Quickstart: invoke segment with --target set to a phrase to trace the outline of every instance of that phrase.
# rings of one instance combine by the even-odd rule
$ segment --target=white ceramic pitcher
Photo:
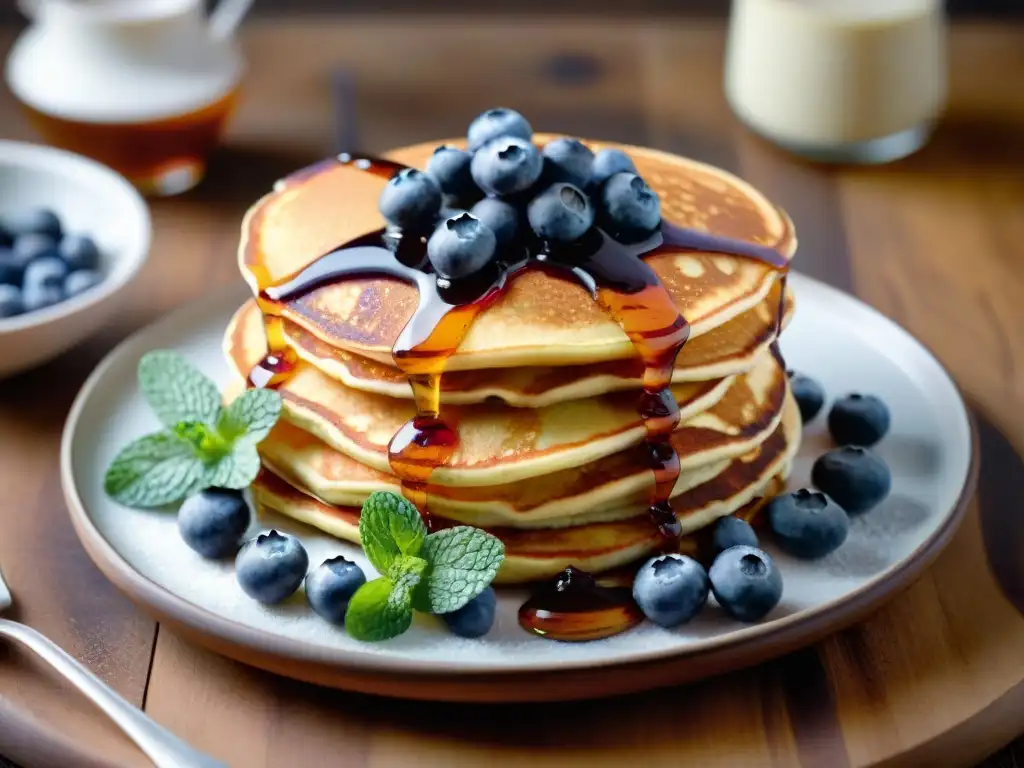
[[[231,105],[227,104],[212,119],[203,112],[232,99],[243,75],[244,61],[232,34],[253,0],[222,0],[208,19],[201,0],[19,0],[19,6],[32,22],[12,47],[6,66],[6,80],[14,95],[27,107],[34,124],[49,142],[98,158],[138,182],[146,163],[164,165],[159,155],[180,143],[179,153],[197,154],[196,142],[184,141],[200,122],[206,145],[215,140]],[[109,151],[115,144],[136,147],[146,156],[130,161],[139,167],[125,168],[126,159]],[[198,180],[195,167],[188,174],[150,191],[180,191]],[[133,125],[140,129],[131,135],[124,130]],[[121,132],[112,136],[110,126],[118,126]],[[149,148],[140,142],[161,142]]]

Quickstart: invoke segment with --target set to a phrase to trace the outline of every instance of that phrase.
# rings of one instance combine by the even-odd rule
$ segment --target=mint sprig
[[[493,581],[504,558],[504,546],[499,539],[481,530],[467,526],[460,526],[428,534],[418,511],[402,497],[386,492],[374,492],[363,505],[359,525],[361,543],[370,562],[382,576],[361,586],[351,600],[345,618],[346,631],[354,638],[366,641],[380,641],[395,637],[405,632],[411,624],[414,610],[438,614],[457,610],[481,593]]]
[[[259,472],[260,462],[256,447],[267,435],[280,416],[281,396],[272,390],[249,389],[225,408],[216,385],[176,352],[154,351],[143,356],[138,367],[138,380],[143,396],[166,429],[135,440],[117,455],[106,473],[104,487],[109,496],[126,506],[148,508],[167,505],[209,487],[240,489],[248,487]]]

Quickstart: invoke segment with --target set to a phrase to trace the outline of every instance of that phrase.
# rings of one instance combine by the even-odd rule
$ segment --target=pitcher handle
[[[209,19],[209,27],[211,35],[216,39],[220,40],[228,38],[232,35],[253,4],[253,0],[219,0]],[[31,3],[38,2],[38,0],[19,0],[19,2],[27,2]]]

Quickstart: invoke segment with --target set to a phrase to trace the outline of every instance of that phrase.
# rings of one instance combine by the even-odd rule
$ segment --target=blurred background
[[[633,16],[644,13],[653,13],[686,16],[726,16],[730,4],[725,0],[635,0],[625,3],[613,0],[519,0],[514,3],[489,3],[476,0],[430,0],[426,3],[415,0],[257,0],[253,10],[254,15],[290,14],[308,12],[325,12],[335,14],[386,14],[394,12],[463,12],[476,14],[499,13],[503,14],[574,13]],[[1019,0],[948,0],[946,6],[949,12],[960,17],[980,16],[1024,17],[1024,3]],[[12,3],[4,3],[0,8],[0,22],[17,22],[22,18]]]

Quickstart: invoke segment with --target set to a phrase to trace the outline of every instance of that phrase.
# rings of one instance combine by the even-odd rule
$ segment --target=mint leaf
[[[177,437],[191,446],[196,456],[205,463],[211,463],[228,454],[231,446],[220,434],[217,430],[202,422],[187,421],[178,423],[171,431]]]
[[[394,562],[401,555],[418,555],[426,536],[426,529],[418,512],[414,506],[398,495],[388,492],[373,492],[368,498],[362,508],[359,523],[360,541],[367,556],[374,568],[381,574],[388,574]]]
[[[171,351],[161,350],[147,353],[139,362],[138,377],[140,388],[147,402],[164,425],[171,428],[182,422],[200,422],[212,425],[216,424],[221,410],[221,397],[216,385],[193,366],[181,355]]]
[[[209,481],[210,486],[237,489],[246,488],[254,481],[260,470],[260,460],[256,447],[267,435],[279,419],[282,403],[280,395],[272,390],[248,390],[237,398],[219,416],[216,433],[227,450],[218,458]]]
[[[386,575],[389,581],[401,588],[411,590],[419,584],[422,576],[428,565],[427,561],[418,557],[407,555],[402,555],[393,562]]]
[[[358,640],[370,642],[383,641],[400,635],[406,631],[411,624],[413,612],[410,588],[399,584],[393,584],[389,579],[381,577],[361,586],[350,600],[345,617],[345,628],[348,634]]]
[[[217,460],[208,470],[205,487],[213,487],[235,489],[245,489],[256,479],[261,467],[260,457],[254,444],[246,439],[238,442],[230,452]]]
[[[436,532],[426,537],[419,555],[429,564],[414,595],[414,607],[418,610],[437,614],[448,613],[459,609],[479,594],[493,581],[504,558],[505,551],[503,543],[491,534],[469,526],[458,526]]]
[[[183,498],[203,486],[206,468],[202,461],[196,456],[192,446],[172,433],[164,432],[146,436],[134,441],[121,451],[111,464],[105,476],[104,485],[106,493],[118,502],[127,506],[148,508],[162,506]]]
[[[266,389],[248,389],[233,401],[220,415],[217,425],[217,430],[226,441],[231,442],[243,435],[255,445],[264,439],[278,420],[282,406],[282,399],[279,393]]]

